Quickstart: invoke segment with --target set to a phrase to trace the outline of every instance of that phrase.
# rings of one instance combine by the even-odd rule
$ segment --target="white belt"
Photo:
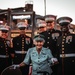
[[[0,58],[8,58],[10,56],[4,55],[0,55]]]
[[[26,54],[28,52],[26,51],[15,51],[16,54]]]
[[[60,57],[75,57],[75,54],[60,54]]]

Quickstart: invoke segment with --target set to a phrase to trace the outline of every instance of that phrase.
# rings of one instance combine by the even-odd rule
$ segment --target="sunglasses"
[[[2,33],[7,33],[9,31],[5,30],[2,30]]]

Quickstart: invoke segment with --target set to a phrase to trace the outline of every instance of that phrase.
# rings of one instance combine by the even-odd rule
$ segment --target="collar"
[[[46,53],[43,47],[42,48],[40,52],[40,54],[46,54]],[[32,54],[33,53],[37,53],[36,46],[35,48],[34,46]]]

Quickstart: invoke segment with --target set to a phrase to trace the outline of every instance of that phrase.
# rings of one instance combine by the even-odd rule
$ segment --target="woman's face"
[[[33,41],[35,46],[36,46],[37,49],[41,49],[43,47],[44,43],[44,41],[34,41],[36,40]]]

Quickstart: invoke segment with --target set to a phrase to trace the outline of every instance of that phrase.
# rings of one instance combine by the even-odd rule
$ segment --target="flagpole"
[[[46,0],[44,0],[44,15],[46,15]]]

